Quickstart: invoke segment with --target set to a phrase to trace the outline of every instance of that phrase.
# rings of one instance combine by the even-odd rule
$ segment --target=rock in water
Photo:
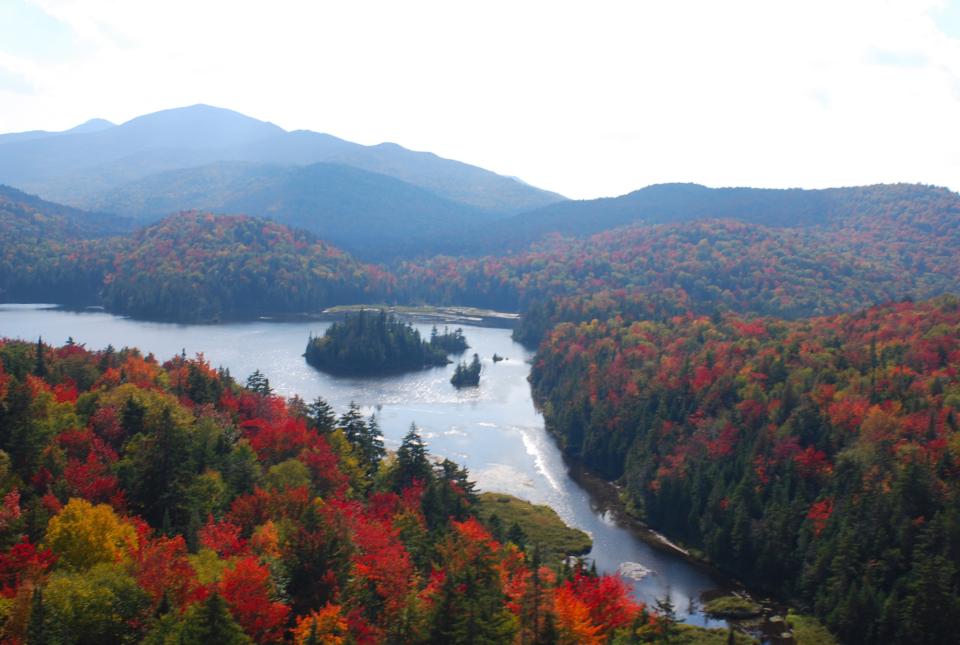
[[[622,576],[636,580],[640,580],[650,575],[653,571],[641,564],[636,562],[622,562],[618,568],[618,573]]]

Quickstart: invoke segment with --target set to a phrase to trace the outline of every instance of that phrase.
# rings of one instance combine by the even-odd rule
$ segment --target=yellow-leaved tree
[[[100,562],[115,562],[121,559],[126,552],[137,545],[137,533],[133,525],[118,516],[108,504],[94,505],[84,499],[74,498],[69,501],[58,514],[50,519],[47,528],[44,544],[58,556],[58,565],[77,570],[85,570]]]

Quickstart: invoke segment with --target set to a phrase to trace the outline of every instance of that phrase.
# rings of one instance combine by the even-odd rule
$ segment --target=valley
[[[244,561],[276,593],[291,593],[269,638],[245,625],[262,643],[336,613],[331,634],[364,632],[427,643],[465,629],[445,622],[442,603],[460,603],[444,577],[459,548],[496,563],[499,579],[465,600],[482,603],[491,636],[550,640],[558,628],[569,643],[602,633],[595,642],[650,642],[677,627],[736,627],[735,631],[681,633],[786,644],[827,628],[841,643],[947,643],[958,612],[960,463],[960,194],[917,183],[786,191],[660,183],[611,199],[573,200],[479,168],[389,144],[363,146],[314,132],[291,131],[223,109],[195,106],[72,131],[0,137],[0,241],[0,339],[4,365],[0,387],[0,431],[13,468],[0,483],[16,519],[0,546],[13,558],[20,538],[42,546],[48,518],[86,499],[143,522],[144,544],[181,536],[188,569],[205,577],[196,594],[227,594],[224,572]],[[546,505],[593,540],[586,567],[541,566],[535,548],[479,512],[478,489]],[[216,447],[198,448],[189,474],[173,468],[148,486],[130,468],[158,445],[160,463],[181,448],[163,438],[167,426],[199,434],[219,427]],[[124,434],[95,415],[135,390],[142,401],[168,400],[169,421]],[[710,618],[702,603],[743,586],[770,603],[762,626]],[[245,542],[279,522],[274,555],[218,545],[201,564],[200,527],[212,534],[239,530]],[[383,556],[410,563],[403,592],[372,576],[363,590],[348,582]],[[364,553],[313,562],[300,539],[340,526],[343,549]],[[11,568],[10,629],[19,629],[37,577]],[[431,347],[431,326],[463,327],[469,349]],[[381,309],[416,325],[371,334]],[[88,468],[114,497],[79,486],[80,468]],[[294,489],[324,509],[322,520],[289,497]],[[217,484],[234,475],[235,459],[247,459],[246,483]],[[794,636],[781,616],[787,605],[803,613]],[[183,596],[181,610],[218,610]],[[169,615],[170,630],[187,630],[189,621]],[[81,432],[100,452],[71,444]],[[46,473],[67,473],[72,483],[57,485]],[[393,624],[400,611],[420,622]],[[242,619],[235,596],[227,608]]]

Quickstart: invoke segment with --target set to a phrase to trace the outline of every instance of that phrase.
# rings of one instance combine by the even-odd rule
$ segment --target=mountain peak
[[[202,104],[168,109],[136,117],[117,127],[128,136],[142,138],[144,145],[152,144],[164,147],[182,146],[188,148],[212,147],[241,145],[284,134],[285,130],[271,123],[259,120],[228,109]]]
[[[115,124],[107,120],[99,118],[94,118],[63,132],[63,134],[81,134],[102,131],[116,126]]]

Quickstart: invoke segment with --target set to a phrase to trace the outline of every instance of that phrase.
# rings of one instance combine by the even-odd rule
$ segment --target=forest
[[[894,185],[845,190],[847,206],[837,214],[807,220],[807,226],[776,226],[774,218],[746,208],[736,217],[632,224],[583,238],[547,236],[525,251],[477,258],[444,256],[405,262],[398,267],[399,298],[523,311],[516,338],[533,347],[559,322],[587,322],[619,314],[629,317],[663,319],[684,311],[708,314],[716,310],[794,318],[840,313],[908,297],[923,299],[960,291],[960,199],[948,191]]]
[[[156,320],[197,322],[316,312],[335,304],[471,305],[522,313],[513,337],[536,351],[531,377],[532,389],[565,453],[624,488],[625,501],[636,516],[747,584],[817,614],[844,643],[939,643],[953,640],[949,618],[960,614],[960,520],[958,508],[960,321],[960,196],[943,188],[899,184],[812,191],[713,190],[693,185],[655,186],[611,200],[563,202],[498,220],[480,232],[465,225],[451,254],[423,257],[408,249],[386,264],[365,264],[315,236],[266,219],[186,211],[134,232],[129,221],[58,206],[12,189],[0,190],[0,301],[101,305],[111,312]],[[10,421],[31,411],[23,383],[52,391],[68,381],[35,373],[36,348],[7,343],[2,393],[5,398],[2,445],[11,458],[9,487],[24,499],[15,533],[39,549],[54,511],[40,503],[48,491],[65,506],[74,494],[59,477],[72,457],[85,468],[92,453],[101,461],[74,481],[113,477],[124,498],[113,507],[121,524],[137,516],[164,537],[183,536],[187,562],[200,562],[199,532],[209,520],[235,522],[248,544],[259,524],[242,524],[230,505],[192,507],[211,493],[184,475],[165,499],[148,503],[135,475],[159,440],[144,432],[124,433],[103,454],[61,445],[52,439],[67,427],[45,428],[40,439]],[[227,427],[217,446],[252,446],[258,488],[232,489],[228,462],[200,456],[193,477],[216,471],[231,501],[251,494],[280,495],[265,483],[271,469],[299,456],[302,446],[277,461],[262,460],[248,422],[261,418],[229,407],[254,395],[224,375],[187,367],[195,383],[217,382],[216,392],[186,392],[189,382],[173,377],[175,360],[161,365],[132,353],[154,377],[147,389],[171,396],[189,411],[202,407]],[[306,358],[340,372],[443,364],[466,349],[466,339],[438,334],[429,341],[368,314],[355,334],[340,324],[341,344],[311,338]],[[129,358],[78,349],[73,429],[95,433],[103,374],[118,372],[110,387],[128,386]],[[27,592],[11,582],[10,624],[28,628]],[[354,631],[355,590],[337,577],[338,610]],[[421,558],[407,592],[420,603],[432,571]],[[362,510],[384,464],[367,445],[377,464],[357,501]],[[432,550],[459,529],[428,524]],[[428,639],[430,610],[404,608]],[[522,616],[510,624],[531,643],[547,623],[524,627]],[[285,411],[283,423],[303,423],[311,437],[310,415]],[[269,402],[269,385],[257,377],[249,385]],[[275,523],[283,541],[289,517],[265,514]],[[275,602],[285,602],[277,576],[270,593]],[[642,621],[658,624],[654,612],[630,611]],[[346,472],[345,442],[332,450]],[[303,617],[303,607],[291,601],[290,616]],[[510,541],[491,538],[502,556]],[[377,614],[363,619],[386,630]],[[66,349],[49,349],[50,364]],[[556,615],[549,627],[565,634]],[[378,257],[373,246],[358,257]],[[329,444],[335,434],[317,432]]]
[[[652,525],[696,548],[704,557],[752,584],[811,609],[845,643],[942,643],[954,640],[954,618],[960,614],[960,470],[960,299],[948,296],[922,303],[907,301],[836,316],[796,321],[731,314],[674,316],[663,322],[622,319],[560,324],[541,345],[530,377],[548,424],[566,450],[606,477],[623,480],[630,509]]]
[[[620,578],[593,574],[586,568],[543,563],[535,543],[522,548],[479,519],[479,499],[467,472],[450,460],[433,460],[413,426],[395,453],[385,452],[375,416],[365,419],[355,405],[338,415],[321,397],[311,402],[274,396],[268,380],[256,372],[243,385],[199,356],[176,356],[162,363],[131,348],[92,351],[71,341],[62,346],[0,340],[0,494],[0,628],[5,643],[503,643],[650,643],[675,629],[671,620],[633,602]]]
[[[273,221],[242,216],[219,216],[195,212],[177,214],[131,234],[119,235],[116,229],[74,225],[74,219],[59,215],[48,202],[32,203],[20,193],[7,198],[0,191],[0,298],[4,301],[40,301],[76,305],[100,305],[114,313],[155,320],[206,322],[318,311],[335,304],[385,301],[392,291],[394,278],[381,268],[357,262],[347,254],[308,233],[288,228]]]
[[[501,239],[499,255],[476,255],[486,248],[480,241],[457,256],[417,257],[415,253],[390,264],[364,264],[312,234],[264,219],[185,212],[129,234],[127,220],[87,214],[7,189],[0,196],[0,299],[5,301],[44,300],[70,304],[101,305],[109,311],[149,319],[197,322],[319,311],[334,304],[397,304],[469,305],[523,313],[515,338],[534,348],[558,322],[584,322],[616,315],[658,320],[686,311],[708,314],[716,310],[791,318],[833,314],[909,297],[920,300],[960,290],[960,197],[942,189],[909,185],[887,185],[835,190],[824,196],[818,191],[787,192],[770,203],[794,209],[798,226],[770,211],[768,191],[741,190],[723,204],[722,191],[710,192],[723,219],[711,218],[707,196],[682,210],[675,195],[666,216],[655,217],[640,208],[632,220],[620,214],[609,222],[621,226],[584,237],[562,236],[555,230],[567,231],[560,217],[528,246],[514,251]],[[688,187],[663,187],[659,192],[688,192]],[[587,212],[602,205],[586,202],[578,205]],[[565,212],[573,205],[551,207]]]

